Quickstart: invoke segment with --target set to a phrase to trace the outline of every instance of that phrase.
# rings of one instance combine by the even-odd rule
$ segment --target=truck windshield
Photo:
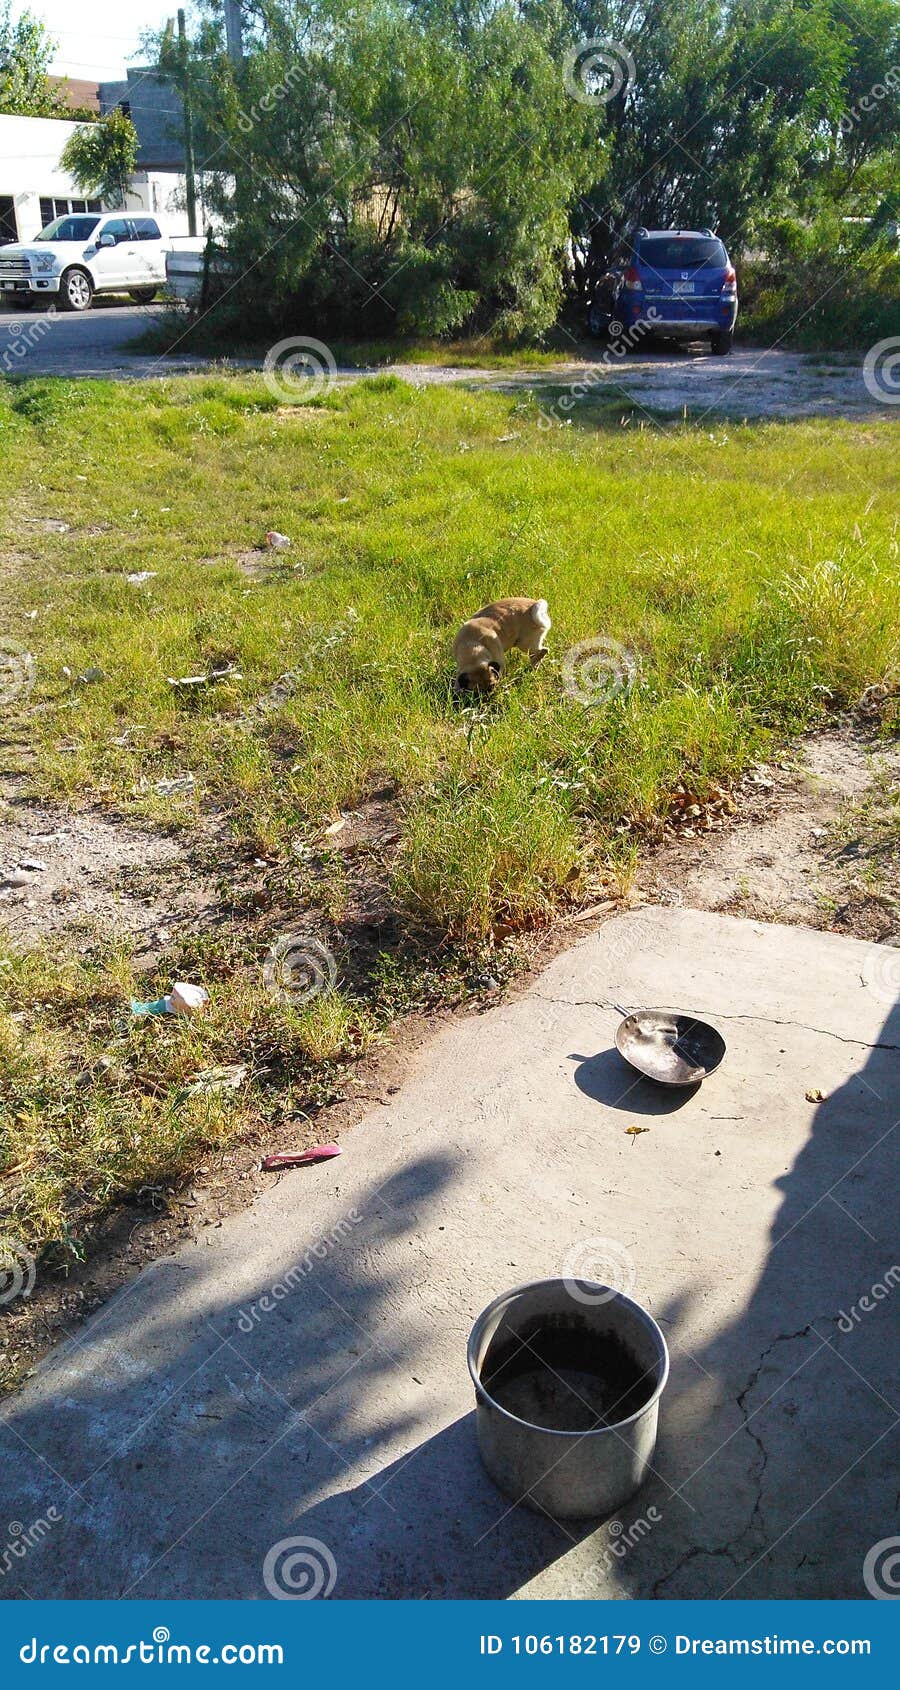
[[[46,227],[35,237],[36,241],[61,241],[78,242],[87,241],[94,232],[100,220],[99,217],[87,215],[68,215],[57,219]]]

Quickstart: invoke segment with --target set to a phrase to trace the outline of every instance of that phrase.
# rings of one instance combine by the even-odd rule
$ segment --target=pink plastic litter
[[[335,1144],[325,1144],[300,1152],[273,1153],[262,1160],[262,1170],[267,1171],[277,1171],[327,1160],[342,1154],[342,1148]]]

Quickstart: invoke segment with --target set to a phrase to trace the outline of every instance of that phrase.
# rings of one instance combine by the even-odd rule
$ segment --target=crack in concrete
[[[729,1013],[703,1010],[686,1012],[696,1014],[698,1018],[710,1015],[716,1020],[743,1020],[760,1021],[770,1025],[789,1027],[830,1038],[868,1050],[900,1051],[900,1044],[881,1042],[869,1042],[842,1035],[829,1029],[811,1027],[803,1023],[747,1013]],[[533,991],[530,996],[537,1001],[565,1007],[588,1007],[605,1010],[617,1011],[618,1006],[601,1000],[580,1000],[550,997]]]
[[[750,1422],[752,1416],[747,1407],[747,1399],[773,1350],[782,1342],[788,1342],[815,1332],[815,1321],[796,1331],[777,1335],[762,1353],[748,1381],[735,1397],[744,1429],[753,1441],[761,1457],[754,1477],[756,1494],[750,1515],[745,1524],[727,1544],[714,1548],[706,1546],[694,1546],[682,1555],[672,1568],[657,1577],[651,1588],[650,1599],[658,1599],[660,1591],[686,1565],[700,1555],[728,1559],[735,1570],[750,1563],[760,1543],[766,1543],[762,1517],[763,1482],[769,1459],[767,1449]],[[757,1537],[757,1542],[743,1547],[741,1542],[752,1534]],[[740,1545],[741,1559],[736,1555]]]
[[[650,1590],[650,1599],[659,1599],[663,1586],[689,1563],[701,1555],[707,1555],[713,1558],[727,1558],[731,1563],[733,1570],[737,1571],[739,1564],[734,1559],[728,1546],[713,1548],[700,1545],[687,1550],[670,1570],[656,1579]]]
[[[872,1050],[900,1051],[900,1045],[880,1041],[869,1042],[842,1035],[832,1030],[813,1027],[790,1020],[783,1020],[772,1017],[750,1015],[749,1013],[729,1014],[715,1011],[717,1019],[732,1019],[762,1021],[770,1025],[790,1027],[831,1038],[843,1043],[855,1045],[863,1049]]]
[[[755,1478],[757,1494],[749,1521],[738,1537],[743,1537],[758,1527],[764,1541],[762,1518],[762,1503],[763,1481],[768,1464],[768,1452],[757,1432],[750,1424],[751,1415],[747,1409],[747,1398],[755,1385],[769,1356],[779,1343],[791,1341],[808,1335],[815,1330],[814,1323],[810,1322],[802,1328],[790,1333],[777,1335],[763,1352],[748,1382],[736,1396],[736,1401],[744,1423],[744,1429],[756,1445],[761,1459]]]

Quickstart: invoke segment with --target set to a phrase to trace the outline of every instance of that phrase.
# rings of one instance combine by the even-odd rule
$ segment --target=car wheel
[[[64,309],[76,312],[86,311],[90,307],[93,296],[93,286],[89,274],[81,268],[73,267],[66,271],[62,278],[60,288],[60,298]]]
[[[713,331],[710,337],[711,350],[713,354],[722,356],[727,355],[731,352],[733,343],[733,334],[731,330]]]
[[[147,287],[129,290],[129,295],[133,302],[139,305],[143,305],[148,304],[153,301],[156,296],[158,289],[155,287]]]

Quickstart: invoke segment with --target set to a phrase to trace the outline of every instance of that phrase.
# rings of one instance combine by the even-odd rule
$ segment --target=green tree
[[[95,123],[73,131],[61,153],[61,167],[70,173],[82,194],[99,198],[111,205],[124,205],[130,179],[135,167],[138,143],[137,133],[131,119],[117,107]]]
[[[555,320],[567,288],[583,295],[640,226],[715,227],[737,257],[756,247],[845,248],[846,218],[858,218],[866,239],[891,238],[897,220],[900,60],[898,0],[244,0],[245,63],[237,70],[226,58],[222,0],[203,0],[203,21],[179,76],[197,112],[197,150],[212,202],[222,212],[238,281],[228,294],[244,326],[319,326],[341,334],[501,332],[510,336],[539,334]]]
[[[593,180],[601,148],[588,113],[565,92],[560,66],[565,17],[560,0],[544,0],[531,16],[514,0],[484,6],[375,0],[354,7],[327,0],[300,9],[290,0],[269,0],[248,8],[245,66],[237,75],[222,53],[221,6],[210,0],[206,33],[194,45],[205,70],[197,85],[199,159],[218,170],[218,197],[229,226],[231,251],[248,284],[235,292],[256,317],[325,324],[338,333],[446,333],[485,328],[509,336],[540,333],[560,311],[570,203]]]
[[[848,43],[848,63],[843,82],[840,115],[830,126],[826,156],[827,169],[821,184],[824,200],[841,206],[849,215],[868,212],[879,199],[892,203],[894,222],[900,215],[900,9],[895,0],[842,0],[835,7],[836,20]]]
[[[639,226],[717,228],[737,250],[754,239],[763,217],[786,211],[796,200],[824,126],[840,118],[842,78],[848,59],[847,41],[835,24],[827,0],[712,0],[610,0],[585,10],[579,0],[568,0],[573,35],[589,27],[591,36],[614,43],[629,55],[633,68],[614,97],[597,107],[598,132],[609,137],[608,166],[573,215],[573,232],[583,252],[605,267],[611,252]]]
[[[56,45],[49,36],[43,23],[27,10],[23,11],[14,22],[12,16],[12,0],[0,0],[0,114],[45,117],[69,116],[62,94],[49,80],[48,70]]]

